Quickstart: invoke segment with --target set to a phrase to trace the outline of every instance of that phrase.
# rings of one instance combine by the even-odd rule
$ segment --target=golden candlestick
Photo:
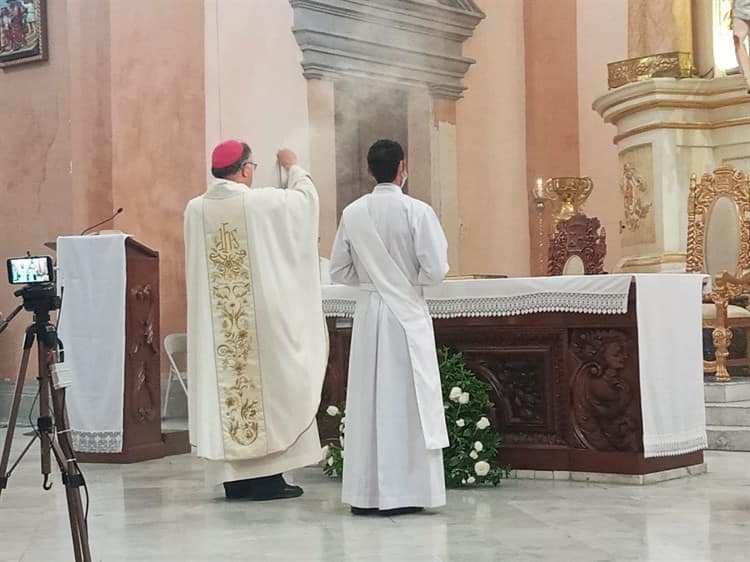
[[[537,226],[538,230],[537,234],[538,238],[537,244],[538,260],[538,271],[539,275],[543,276],[546,274],[544,244],[544,210],[545,206],[543,180],[539,177],[533,190],[534,201],[537,213]]]
[[[555,222],[566,220],[580,213],[582,205],[590,195],[593,189],[593,182],[590,177],[554,177],[547,180],[544,184],[544,193],[548,199],[555,201],[559,204],[559,208],[554,215]]]

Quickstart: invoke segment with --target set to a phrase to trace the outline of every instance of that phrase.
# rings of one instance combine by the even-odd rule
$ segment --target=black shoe
[[[385,510],[380,510],[379,513],[382,516],[387,517],[403,515],[414,514],[425,512],[423,507],[403,507],[405,508],[400,508]]]
[[[304,492],[302,488],[297,486],[287,486],[274,490],[260,490],[253,492],[249,498],[252,501],[268,501],[284,499],[293,499],[302,496]]]
[[[375,515],[380,513],[377,508],[362,508],[351,506],[351,514],[358,516],[364,516]]]
[[[302,487],[289,485],[280,474],[274,476],[228,482],[224,483],[226,499],[235,500],[268,501],[279,499],[289,499],[298,497],[304,494]]]
[[[241,480],[237,481],[226,482],[223,484],[225,491],[225,495],[226,499],[234,500],[241,499],[247,499],[251,493],[251,480]]]

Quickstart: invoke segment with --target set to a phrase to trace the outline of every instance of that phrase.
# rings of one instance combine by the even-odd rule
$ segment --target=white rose
[[[491,425],[490,421],[486,417],[482,417],[476,424],[477,429],[483,430],[487,428]]]
[[[339,439],[340,445],[343,450],[344,447],[344,437],[342,434]]]
[[[322,456],[325,460],[326,459],[329,457],[330,453],[330,449],[328,445],[327,445],[322,448]]]
[[[489,473],[490,469],[490,464],[485,461],[480,461],[475,464],[474,471],[479,476],[485,476]]]
[[[340,424],[342,425],[346,425],[345,424],[346,417],[342,417],[341,421],[340,419]]]
[[[344,430],[345,428],[343,424],[340,424],[338,430],[339,428],[339,433],[342,434],[344,433]]]
[[[329,416],[334,417],[340,414],[340,410],[335,406],[332,405],[327,408],[326,412]]]
[[[328,460],[327,464],[330,466],[333,466],[334,464],[334,458],[332,457],[331,456]]]
[[[460,419],[456,421],[456,425],[461,428],[465,426],[465,421],[464,419]]]
[[[459,387],[453,387],[450,392],[449,397],[450,401],[456,401],[460,398],[463,393],[462,389]]]
[[[466,479],[463,479],[461,482],[461,484],[465,484],[467,483]]]
[[[466,392],[463,392],[458,399],[459,404],[460,404],[464,405],[469,403],[470,399],[470,394]]]
[[[470,477],[466,480],[467,484],[474,484],[476,481],[477,480],[473,477]]]
[[[472,450],[469,455],[471,458],[475,460],[478,459],[479,456],[477,452],[473,450]]]
[[[481,452],[483,449],[484,448],[482,443],[480,441],[478,441],[474,443],[474,448],[477,452]]]

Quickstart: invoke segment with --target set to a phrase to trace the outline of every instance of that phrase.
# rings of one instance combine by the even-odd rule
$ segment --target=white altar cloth
[[[63,237],[57,238],[58,286],[65,288],[60,316],[59,335],[64,344],[65,362],[72,368],[73,384],[68,390],[66,396],[74,449],[79,452],[98,453],[118,453],[122,451],[124,398],[126,264],[125,245],[127,234]]]
[[[471,280],[449,280],[438,286],[425,288],[424,294],[433,318],[486,317],[556,312],[599,314],[624,314],[628,312],[628,296],[633,279],[636,285],[636,306],[639,352],[639,363],[645,458],[683,454],[703,449],[707,446],[703,383],[702,336],[701,308],[703,287],[707,280],[707,276],[695,274],[615,274],[610,275],[572,276]],[[353,317],[359,292],[356,287],[329,285],[323,287],[323,309],[327,317]]]

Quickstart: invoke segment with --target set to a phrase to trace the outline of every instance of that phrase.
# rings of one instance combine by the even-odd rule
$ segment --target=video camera
[[[61,303],[56,291],[54,269],[52,258],[48,256],[26,256],[28,257],[11,258],[7,260],[8,283],[15,285],[25,285],[13,293],[16,297],[23,297],[23,306],[25,310],[44,316],[48,316],[50,311],[59,309]]]

